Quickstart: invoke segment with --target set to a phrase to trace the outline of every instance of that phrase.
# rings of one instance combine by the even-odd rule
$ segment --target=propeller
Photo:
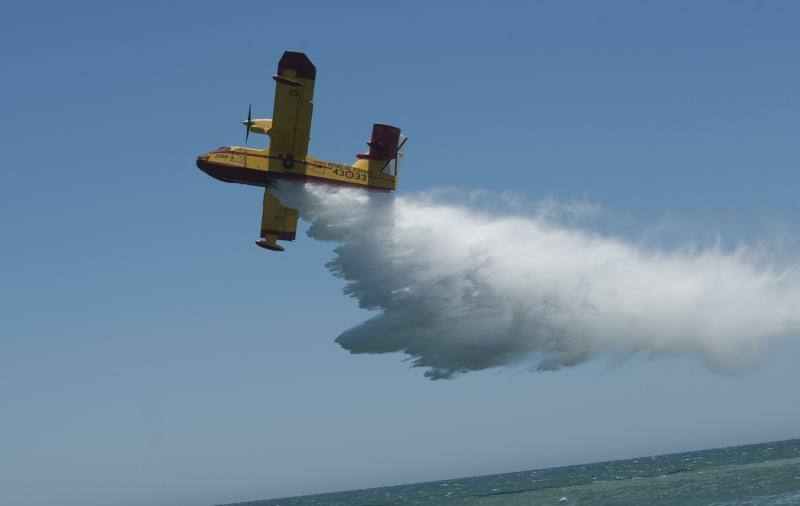
[[[245,144],[247,144],[249,137],[250,128],[252,124],[251,113],[252,104],[250,104],[248,110],[248,115],[246,123],[245,121],[246,131],[246,137]]]

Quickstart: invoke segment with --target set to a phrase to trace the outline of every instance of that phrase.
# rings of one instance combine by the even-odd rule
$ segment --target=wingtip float
[[[276,83],[273,119],[252,119],[248,109],[248,119],[242,123],[246,126],[246,139],[250,133],[268,135],[270,142],[268,147],[261,149],[233,146],[225,146],[198,156],[197,167],[220,181],[265,187],[260,237],[256,245],[274,251],[284,251],[277,241],[291,241],[295,239],[298,216],[297,210],[286,207],[269,190],[271,183],[281,179],[312,180],[332,184],[344,185],[381,191],[392,191],[397,189],[398,170],[402,160],[406,139],[397,127],[379,123],[374,124],[368,152],[357,155],[354,163],[350,165],[335,163],[308,156],[316,68],[303,52],[286,51],[279,62],[277,74],[272,77]]]

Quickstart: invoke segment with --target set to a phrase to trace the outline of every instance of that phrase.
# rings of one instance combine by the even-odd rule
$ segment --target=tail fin
[[[396,176],[404,153],[406,137],[402,135],[399,128],[389,125],[377,123],[373,125],[371,140],[367,143],[370,149],[368,153],[362,153],[357,155],[357,159],[366,159],[377,161],[385,162],[381,168],[381,172],[388,175]]]

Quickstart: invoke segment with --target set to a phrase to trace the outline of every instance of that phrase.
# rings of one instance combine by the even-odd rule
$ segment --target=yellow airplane
[[[286,51],[279,61],[277,75],[272,76],[276,84],[273,119],[252,119],[249,110],[247,121],[243,122],[247,129],[246,142],[250,132],[268,135],[271,141],[266,149],[260,149],[232,146],[221,147],[197,157],[197,168],[220,181],[265,187],[260,238],[255,244],[269,250],[280,251],[284,249],[277,241],[291,241],[295,239],[298,216],[297,210],[286,207],[270,191],[270,187],[278,179],[298,179],[345,185],[383,191],[396,190],[398,171],[403,155],[406,139],[399,128],[384,124],[374,124],[368,153],[358,154],[356,162],[351,165],[340,164],[314,158],[308,155],[316,68],[303,52]]]

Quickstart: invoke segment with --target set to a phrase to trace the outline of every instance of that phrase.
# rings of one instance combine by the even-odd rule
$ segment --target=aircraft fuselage
[[[313,158],[309,156],[299,159],[270,155],[269,148],[262,150],[240,147],[223,147],[198,156],[196,164],[199,169],[220,181],[265,187],[269,186],[271,181],[278,179],[303,179],[385,191],[397,190],[397,176],[381,173],[385,164],[383,160],[359,159],[352,165],[341,164]]]

